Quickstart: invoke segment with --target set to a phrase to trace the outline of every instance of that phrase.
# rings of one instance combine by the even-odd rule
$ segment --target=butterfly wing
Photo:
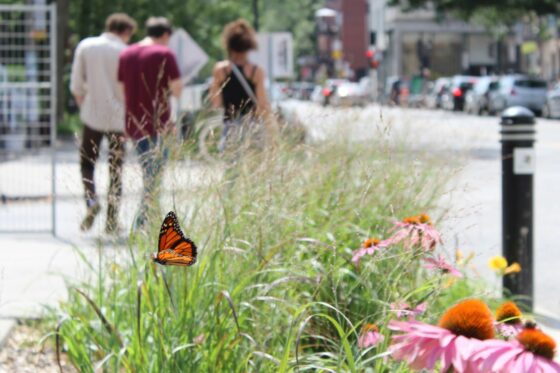
[[[158,246],[158,252],[163,250],[170,249],[179,241],[184,237],[179,225],[177,217],[173,211],[170,211],[165,218],[163,222],[160,230]]]
[[[192,256],[187,256],[178,254],[172,250],[165,250],[157,253],[159,254],[153,260],[163,265],[189,266],[193,265],[196,261],[196,257]]]
[[[185,237],[179,226],[178,220],[174,212],[170,211],[167,215],[162,224],[159,237],[158,248],[158,252],[156,257],[156,261],[162,264],[169,265],[177,265],[190,266],[196,262],[197,252],[196,245],[189,238]]]

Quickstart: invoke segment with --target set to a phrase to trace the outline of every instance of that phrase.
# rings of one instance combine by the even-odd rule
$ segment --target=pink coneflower
[[[526,372],[547,373],[560,373],[560,365],[553,361],[556,345],[553,339],[539,330],[531,328],[526,328],[517,335],[516,340],[511,341],[495,340],[490,340],[481,342],[473,353],[470,360],[473,367],[476,367],[476,371],[494,373]]]
[[[393,244],[403,242],[407,248],[419,246],[426,251],[433,251],[438,243],[442,243],[440,233],[434,228],[430,217],[426,214],[423,214],[415,216],[408,217],[396,223],[394,227],[395,232],[392,237],[387,240],[390,244]]]
[[[374,253],[382,248],[387,247],[387,243],[376,238],[371,238],[366,240],[362,243],[362,247],[359,249],[354,251],[352,259],[352,262],[357,265],[362,257],[366,255],[373,255]]]
[[[389,328],[393,330],[403,332],[403,334],[393,336],[391,349],[392,355],[396,360],[406,361],[411,369],[418,370],[424,369],[433,370],[436,362],[440,360],[441,372],[447,372],[451,366],[455,371],[460,372],[464,371],[468,368],[471,352],[476,349],[480,342],[494,337],[494,328],[492,315],[486,304],[478,300],[466,300],[452,307],[442,316],[438,327],[416,321],[403,322],[394,320],[389,323]]]
[[[376,325],[367,323],[369,324],[365,324],[359,337],[358,338],[358,347],[362,349],[375,346],[380,343],[384,340],[384,335],[380,334]]]
[[[441,255],[437,258],[427,258],[423,259],[426,263],[423,268],[429,269],[438,270],[444,273],[458,278],[463,277],[463,274],[456,268],[446,261],[446,259]]]
[[[509,339],[518,335],[523,329],[522,317],[522,313],[514,302],[509,301],[502,304],[496,311],[496,329],[499,334],[504,338]]]
[[[427,305],[425,302],[420,304],[413,308],[409,304],[405,302],[397,302],[395,303],[391,303],[390,307],[392,312],[393,310],[396,314],[397,318],[409,317],[407,318],[412,321],[415,317],[424,313],[427,307]]]

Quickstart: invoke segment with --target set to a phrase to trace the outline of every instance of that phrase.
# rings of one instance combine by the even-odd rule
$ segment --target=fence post
[[[502,114],[501,119],[502,174],[502,249],[503,255],[510,264],[516,262],[521,265],[521,272],[503,276],[503,287],[504,295],[521,296],[521,302],[530,310],[533,306],[533,177],[535,166],[535,155],[533,146],[535,139],[535,116],[528,108],[517,106],[506,109]]]
[[[57,74],[59,67],[57,44],[58,42],[58,19],[57,14],[59,5],[55,2],[50,5],[50,74],[50,103],[51,107],[50,120],[50,135],[51,157],[51,208],[52,232],[53,237],[57,235],[56,226],[57,213],[56,215],[57,200],[56,177],[57,149],[57,125],[58,115],[57,111],[58,105],[58,91],[63,88],[58,86]]]

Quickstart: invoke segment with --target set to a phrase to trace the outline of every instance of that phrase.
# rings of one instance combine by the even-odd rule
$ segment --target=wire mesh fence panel
[[[55,114],[56,102],[55,82],[56,78],[56,15],[54,5],[0,5],[0,232],[45,231],[54,231],[54,198],[55,194],[54,179],[55,134],[56,128]]]

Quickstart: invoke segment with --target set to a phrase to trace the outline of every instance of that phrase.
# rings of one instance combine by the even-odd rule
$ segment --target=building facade
[[[424,9],[407,12],[403,12],[397,7],[391,7],[387,5],[387,0],[369,0],[369,27],[374,36],[376,49],[382,52],[383,58],[380,67],[380,75],[382,79],[393,76],[406,77],[417,75],[428,69],[433,77],[461,74],[479,75],[489,73],[496,70],[498,50],[495,38],[482,27],[445,17],[440,17],[431,9]]]
[[[327,7],[337,11],[339,14],[341,50],[342,50],[342,59],[353,72],[357,79],[367,73],[368,65],[365,54],[369,45],[368,14],[368,4],[367,0],[326,0]]]

